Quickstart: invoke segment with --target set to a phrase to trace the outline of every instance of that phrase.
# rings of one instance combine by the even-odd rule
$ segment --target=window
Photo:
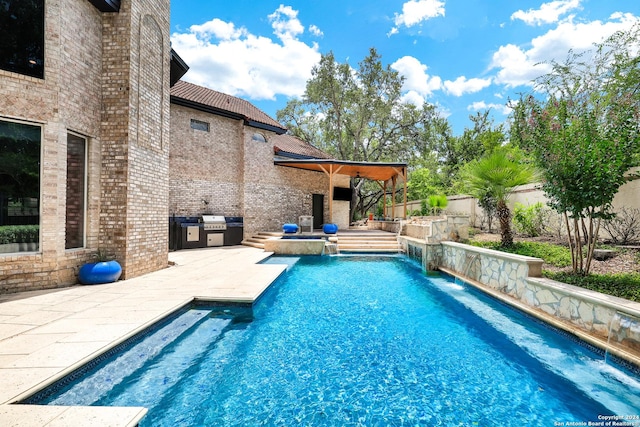
[[[252,139],[253,141],[262,142],[266,142],[266,139],[264,135],[260,133],[255,133],[252,135]]]
[[[209,123],[193,119],[191,119],[191,128],[197,130],[209,132]]]
[[[44,78],[44,0],[0,0],[0,68],[9,71],[39,78]]]
[[[39,238],[39,220],[41,135],[42,131],[41,126],[0,120],[0,252],[36,251]]]
[[[72,134],[68,134],[67,139],[67,164],[66,187],[66,196],[65,249],[85,247],[85,227],[86,173],[86,140],[79,136]]]

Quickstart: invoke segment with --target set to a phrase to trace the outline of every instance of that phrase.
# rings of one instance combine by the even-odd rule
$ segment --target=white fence
[[[467,195],[448,196],[448,205],[446,209],[446,213],[469,215],[471,225],[477,227],[486,226],[486,218],[482,209],[478,204],[476,199]],[[614,198],[613,203],[613,209],[617,212],[623,207],[630,209],[640,209],[640,179],[628,182],[622,186]],[[548,200],[541,189],[541,184],[530,184],[517,187],[510,196],[508,203],[513,212],[514,204],[518,203],[528,206],[539,202],[546,204]],[[408,216],[414,211],[420,211],[421,207],[421,201],[414,201],[408,202],[407,206]],[[403,217],[403,205],[397,205],[394,213],[394,217]],[[635,168],[631,171],[640,172],[640,168]],[[391,209],[389,206],[388,211],[388,217]],[[494,228],[498,226],[495,222]]]

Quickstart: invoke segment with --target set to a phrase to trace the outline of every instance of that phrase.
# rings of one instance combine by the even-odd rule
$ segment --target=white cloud
[[[401,98],[401,102],[405,104],[412,104],[416,106],[417,107],[422,107],[425,101],[425,97],[417,92],[413,90],[410,90],[402,95]]]
[[[304,32],[304,28],[297,17],[297,12],[290,7],[281,6],[269,17],[276,39],[252,34],[244,28],[238,28],[232,23],[214,19],[201,25],[193,25],[186,31],[173,33],[171,37],[172,47],[183,58],[190,68],[184,78],[185,80],[235,96],[245,96],[253,100],[274,99],[277,95],[300,96],[305,90],[306,82],[311,76],[311,68],[320,61],[320,55],[317,44],[308,45],[298,40],[298,36]]]
[[[554,59],[560,62],[564,61],[569,51],[580,52],[593,48],[594,43],[599,43],[617,31],[627,30],[640,19],[630,14],[615,13],[606,21],[594,21],[587,23],[575,23],[570,19],[560,23],[557,27],[533,39],[526,48],[510,44],[501,46],[493,55],[489,69],[498,69],[494,82],[512,87],[523,85],[531,85],[531,80],[551,70],[549,65],[543,63]]]
[[[320,30],[320,28],[315,25],[310,25],[309,28],[309,32],[315,36],[317,37],[321,37],[325,34]]]
[[[431,76],[426,73],[428,67],[412,56],[404,56],[389,66],[405,78],[403,89],[408,92],[414,92],[423,98],[430,94],[434,91],[442,88],[442,80],[437,76]]]
[[[295,39],[296,37],[304,32],[304,27],[298,19],[297,17],[298,11],[293,10],[291,6],[285,6],[281,4],[277,10],[268,16],[274,30],[274,34],[283,41],[289,39]]]
[[[580,7],[581,0],[558,0],[542,4],[539,9],[530,9],[527,11],[519,10],[511,15],[511,20],[515,20],[518,19],[523,21],[528,25],[540,25],[558,22],[560,16],[565,14]]]
[[[411,27],[429,19],[441,16],[445,16],[445,5],[443,1],[437,0],[409,0],[403,4],[401,15],[396,12],[394,21],[395,25],[390,31],[388,35],[397,34],[400,26]]]
[[[207,38],[211,36],[223,40],[229,40],[241,37],[246,34],[246,30],[243,28],[236,29],[235,24],[225,22],[215,17],[214,19],[201,25],[194,25],[190,27],[190,31],[200,37]]]
[[[468,106],[467,109],[469,111],[482,111],[490,109],[497,111],[504,115],[507,115],[511,113],[512,109],[505,104],[487,103],[484,101],[477,101]]]
[[[489,78],[484,79],[476,78],[467,79],[465,76],[460,76],[454,81],[446,80],[443,85],[446,92],[449,94],[459,97],[465,94],[477,92],[491,85],[493,79]]]

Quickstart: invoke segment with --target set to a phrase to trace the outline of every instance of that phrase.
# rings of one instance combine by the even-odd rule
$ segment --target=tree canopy
[[[574,254],[574,273],[588,274],[601,219],[612,216],[612,201],[620,186],[626,182],[629,169],[638,164],[640,148],[640,58],[636,55],[640,50],[640,25],[625,33],[617,33],[596,47],[596,51],[579,54],[571,52],[564,63],[551,62],[552,71],[535,81],[538,92],[544,94],[543,100],[530,95],[521,97],[513,111],[512,139],[533,155],[543,174],[543,189],[552,208],[565,215],[569,238]],[[587,246],[587,262],[583,263],[582,249],[583,239]]]
[[[427,130],[438,118],[437,111],[434,106],[425,103],[420,107],[403,102],[401,90],[403,78],[388,66],[384,67],[378,53],[372,48],[367,56],[354,69],[347,63],[338,63],[331,52],[322,56],[318,65],[314,67],[302,99],[289,101],[285,108],[277,113],[278,120],[286,126],[290,132],[341,160],[373,162],[387,161],[415,163],[429,142],[424,139],[431,133]],[[361,200],[368,199],[367,203],[359,204],[362,215],[376,203],[382,194],[377,186],[366,187],[363,180],[355,180],[354,184],[356,196]],[[376,197],[370,197],[372,192],[380,195]]]
[[[530,183],[537,177],[535,168],[513,155],[514,151],[503,147],[494,150],[483,158],[469,162],[464,169],[463,178],[470,194],[480,200],[489,198],[495,201],[496,214],[500,222],[502,246],[511,246],[513,242],[513,236],[511,230],[511,214],[506,202],[514,187]]]

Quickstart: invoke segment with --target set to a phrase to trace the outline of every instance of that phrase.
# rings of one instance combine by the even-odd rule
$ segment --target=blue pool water
[[[305,257],[299,258],[272,258],[268,262],[288,264],[288,270],[252,309],[197,307],[166,323],[164,327],[135,342],[131,350],[99,364],[87,375],[41,399],[39,403],[62,405],[95,405],[144,406],[150,409],[141,426],[405,426],[552,426],[572,422],[594,422],[607,415],[640,416],[640,379],[621,367],[606,363],[601,356],[548,328],[448,277],[428,277],[406,257]]]

